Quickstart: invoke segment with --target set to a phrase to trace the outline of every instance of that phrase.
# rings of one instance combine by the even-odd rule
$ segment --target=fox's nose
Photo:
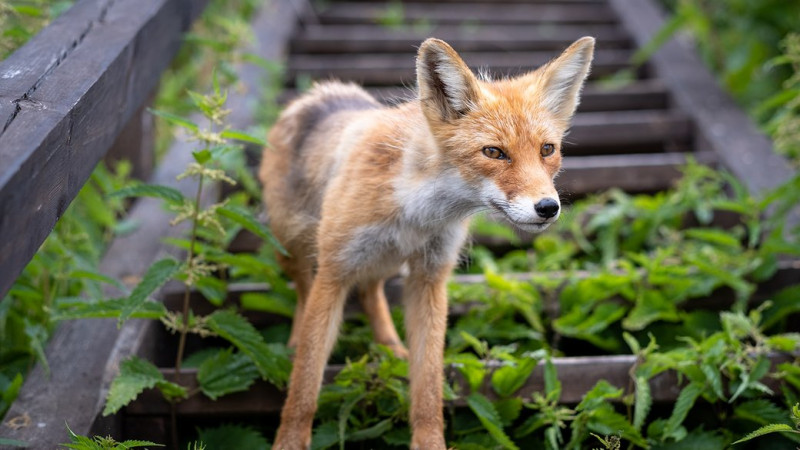
[[[555,216],[558,212],[560,208],[558,202],[550,198],[545,198],[534,205],[534,209],[539,216],[543,218],[548,219]]]

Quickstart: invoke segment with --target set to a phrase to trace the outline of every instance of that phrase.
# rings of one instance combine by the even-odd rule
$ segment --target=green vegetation
[[[645,47],[635,59],[644,61],[647,55],[678,31],[687,31],[695,38],[700,53],[708,65],[727,89],[776,142],[776,149],[798,164],[800,156],[800,107],[798,91],[798,79],[800,55],[800,38],[797,33],[800,28],[800,19],[796,3],[779,0],[762,0],[758,1],[740,0],[715,1],[695,0],[662,0],[674,14],[659,32],[649,47]]]
[[[0,0],[0,62],[26,42],[53,19],[71,6],[75,0]]]

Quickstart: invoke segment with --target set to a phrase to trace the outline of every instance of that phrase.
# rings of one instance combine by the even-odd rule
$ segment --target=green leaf
[[[616,412],[610,404],[606,403],[590,413],[589,420],[586,426],[594,432],[605,435],[610,435],[619,434],[626,439],[641,447],[648,447],[647,441],[641,435],[628,421],[626,417]]]
[[[346,430],[348,421],[351,415],[352,411],[356,404],[366,396],[366,392],[361,392],[343,402],[340,407],[338,417],[338,439],[340,450],[344,450],[344,447],[346,439]]]
[[[243,131],[239,130],[232,129],[228,129],[221,132],[221,137],[228,139],[232,139],[240,141],[247,142],[255,144],[262,146],[266,146],[267,144],[265,140],[251,135]]]
[[[185,388],[166,381],[156,366],[145,360],[134,356],[120,363],[120,373],[112,382],[107,398],[103,414],[105,416],[115,413],[132,401],[146,389],[157,387],[163,392],[180,393],[185,397],[186,393]]]
[[[548,356],[545,361],[544,376],[546,396],[547,400],[553,402],[557,402],[560,398],[562,387],[560,380],[558,379],[556,367],[552,362],[551,358]]]
[[[110,197],[150,197],[159,198],[166,201],[171,204],[179,205],[184,203],[185,198],[181,192],[174,188],[166,186],[149,184],[137,184],[139,185],[128,186],[117,190],[109,194]]]
[[[783,432],[798,433],[795,429],[788,425],[784,424],[770,424],[761,427],[754,431],[748,434],[742,438],[734,442],[733,441],[733,445],[747,441],[748,441],[757,437],[776,432]]]
[[[254,310],[276,314],[291,318],[294,314],[296,306],[296,302],[281,295],[276,295],[273,293],[259,293],[252,292],[242,294],[240,301],[242,308],[250,310]]]
[[[652,405],[652,399],[650,387],[648,379],[643,376],[636,376],[634,382],[635,380],[636,393],[634,409],[633,427],[640,432]]]
[[[576,408],[577,411],[593,410],[601,406],[608,399],[622,398],[623,390],[615,387],[605,380],[601,380],[596,383],[594,387],[584,395],[581,401]]]
[[[510,397],[526,383],[536,365],[536,360],[529,358],[522,358],[514,365],[506,365],[496,370],[492,375],[491,381],[493,389],[502,397]]]
[[[254,362],[263,379],[267,380],[279,387],[283,387],[288,380],[291,369],[291,364],[288,357],[288,352],[285,347],[277,344],[267,344],[260,333],[242,316],[231,310],[219,310],[207,317],[207,325],[217,334],[230,342]]]
[[[227,218],[240,225],[244,228],[253,233],[270,244],[275,249],[285,255],[289,254],[282,245],[277,240],[267,226],[254,217],[250,211],[233,205],[228,205],[217,209],[217,212],[222,216]]]
[[[122,309],[128,304],[126,299],[119,298],[94,302],[87,302],[83,301],[75,302],[64,302],[60,303],[51,316],[51,320],[59,321],[86,318],[118,318],[122,312]],[[128,318],[159,319],[166,313],[166,309],[162,303],[156,302],[145,302],[135,311]]]
[[[148,108],[148,111],[153,114],[166,120],[171,123],[193,131],[198,131],[199,129],[198,125],[189,120],[170,113],[158,110]]]
[[[125,301],[119,317],[118,326],[131,317],[147,300],[149,295],[174,276],[181,269],[181,263],[173,259],[167,258],[156,262],[150,266],[140,282],[134,289],[131,294]]]
[[[258,377],[259,373],[257,369],[246,355],[239,353],[233,354],[231,349],[217,351],[215,355],[207,358],[200,364],[197,374],[197,380],[203,393],[214,401],[221,396],[229,393],[247,390]]]
[[[205,446],[206,450],[228,450],[232,449],[265,450],[270,448],[269,443],[263,435],[257,431],[249,427],[238,425],[224,425],[214,428],[199,429],[198,438]]]
[[[385,419],[368,428],[356,431],[348,434],[347,439],[349,441],[360,441],[370,439],[374,439],[380,437],[385,433],[392,429],[393,424],[391,419]]]
[[[497,443],[508,449],[518,449],[514,442],[507,436],[503,430],[502,422],[497,412],[492,404],[484,395],[477,392],[474,392],[467,397],[467,402],[470,408]]]
[[[339,442],[338,433],[338,427],[336,422],[326,422],[321,425],[316,427],[313,432],[311,446],[311,450],[319,450],[328,448],[338,443]]]
[[[673,434],[683,422],[699,396],[704,391],[704,386],[696,383],[692,383],[683,388],[678,397],[674,405],[673,411],[666,423],[663,436],[668,437]]]
[[[192,152],[192,154],[194,158],[197,163],[202,165],[209,161],[212,157],[212,154],[210,150],[206,149],[205,149],[201,151]]]
[[[512,397],[510,398],[498,400],[494,402],[494,406],[504,426],[509,426],[519,417],[523,404],[522,398],[518,397]]]

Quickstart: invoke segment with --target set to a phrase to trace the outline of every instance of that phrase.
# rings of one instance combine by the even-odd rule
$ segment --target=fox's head
[[[560,201],[553,181],[561,166],[561,144],[577,106],[581,89],[588,74],[594,51],[594,38],[584,37],[575,42],[558,57],[536,70],[515,78],[492,81],[479,80],[451,47],[441,40],[427,39],[420,47],[417,60],[418,91],[422,108],[445,164],[457,169],[467,186],[485,207],[497,212],[519,228],[529,231],[541,231],[557,219],[560,213]]]

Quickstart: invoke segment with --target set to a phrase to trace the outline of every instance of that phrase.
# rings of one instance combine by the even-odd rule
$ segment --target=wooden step
[[[293,84],[299,75],[313,79],[336,78],[355,81],[365,85],[401,85],[414,82],[415,76],[415,53],[410,51],[406,54],[392,54],[370,53],[339,55],[318,54],[314,55],[293,55],[289,58],[286,77],[287,83]],[[460,55],[472,69],[489,68],[492,75],[516,75],[530,71],[546,63],[557,56],[557,52],[543,51],[541,52],[507,52],[503,53],[483,52],[464,52]],[[596,52],[592,67],[591,76],[595,78],[612,74],[629,67],[631,52],[627,50],[612,49],[600,50]]]
[[[466,4],[456,3],[447,4],[406,2],[400,3],[369,4],[353,2],[337,2],[318,12],[317,17],[321,24],[358,24],[381,23],[382,19],[387,20],[395,14],[399,15],[398,20],[409,24],[420,21],[437,24],[460,24],[464,23],[499,24],[604,24],[616,23],[617,18],[606,4],[598,3],[519,3],[496,4],[487,2]],[[401,9],[394,5],[402,5]]]
[[[631,48],[631,40],[625,31],[616,26],[606,25],[591,25],[585,26],[567,25],[556,27],[521,25],[512,24],[500,27],[455,25],[440,25],[431,27],[391,28],[369,25],[338,25],[310,26],[300,31],[290,42],[290,51],[295,54],[310,53],[332,53],[343,54],[360,52],[365,53],[414,53],[421,42],[428,37],[435,37],[446,41],[459,52],[492,51],[504,52],[511,51],[560,51],[582,36],[592,36],[596,38],[598,49]]]
[[[654,110],[667,108],[669,104],[669,97],[665,88],[656,80],[638,80],[618,88],[610,88],[598,83],[588,83],[582,94],[578,112],[616,111],[631,110]],[[396,87],[366,88],[370,93],[381,102],[390,105],[404,102],[417,97],[414,88]],[[286,104],[298,95],[295,89],[286,89],[278,98],[279,104]]]

